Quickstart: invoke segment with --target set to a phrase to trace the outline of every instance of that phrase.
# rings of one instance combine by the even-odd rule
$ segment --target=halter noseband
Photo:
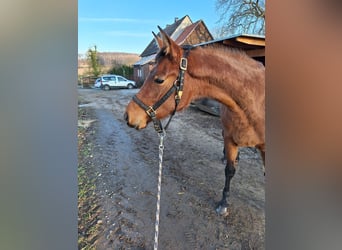
[[[180,69],[178,77],[175,81],[172,86],[164,95],[164,96],[153,105],[152,106],[148,106],[141,101],[135,94],[132,99],[137,105],[143,109],[152,120],[156,131],[159,134],[164,133],[168,126],[177,109],[180,100],[182,96],[184,83],[184,74],[187,69],[187,57],[189,53],[194,46],[188,45],[183,46],[183,56],[180,62]],[[157,119],[156,114],[156,110],[171,96],[174,91],[175,93],[175,108],[170,117],[164,129],[160,120]]]

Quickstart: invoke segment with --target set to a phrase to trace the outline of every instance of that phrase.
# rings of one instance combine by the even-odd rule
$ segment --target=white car
[[[126,88],[131,89],[136,87],[136,83],[134,81],[130,80],[127,79],[122,76],[118,75],[102,75],[99,79],[98,83],[95,82],[95,84],[100,85],[101,88],[105,90],[108,90],[116,88]]]

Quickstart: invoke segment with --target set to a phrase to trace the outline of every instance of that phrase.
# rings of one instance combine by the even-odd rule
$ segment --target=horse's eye
[[[163,79],[157,78],[154,80],[157,84],[161,84],[165,81]]]

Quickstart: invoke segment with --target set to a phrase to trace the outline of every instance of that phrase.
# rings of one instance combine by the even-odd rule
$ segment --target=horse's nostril
[[[128,116],[127,112],[125,112],[124,117],[125,121],[128,121]]]

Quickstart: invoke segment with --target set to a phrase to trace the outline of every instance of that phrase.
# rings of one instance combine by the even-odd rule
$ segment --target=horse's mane
[[[263,64],[251,58],[242,50],[221,45],[208,45],[203,47],[197,47],[193,48],[189,55],[188,61],[189,68],[188,73],[193,77],[198,79],[202,78],[210,82],[215,81],[227,81],[229,78],[229,81],[243,79],[250,79],[251,82],[255,75],[261,75],[257,72],[264,71],[264,67]]]
[[[195,47],[195,49],[202,49],[204,53],[208,53],[209,54],[213,57],[224,58],[225,60],[229,57],[230,61],[232,60],[245,64],[247,64],[253,67],[264,67],[263,64],[253,59],[249,56],[248,56],[244,50],[236,48],[229,47],[222,45],[218,45],[213,44],[202,47]]]
[[[245,51],[237,48],[228,47],[223,45],[209,44],[211,45],[201,46],[195,46],[191,48],[191,51],[201,51],[201,53],[205,53],[210,55],[211,58],[216,57],[220,60],[226,61],[228,57],[231,63],[232,63],[236,62],[240,68],[242,63],[245,66],[256,67],[260,67],[264,68],[263,64],[253,59],[247,55]],[[167,56],[165,53],[165,48],[161,48],[157,53],[156,58],[155,56],[155,61],[162,57]]]

